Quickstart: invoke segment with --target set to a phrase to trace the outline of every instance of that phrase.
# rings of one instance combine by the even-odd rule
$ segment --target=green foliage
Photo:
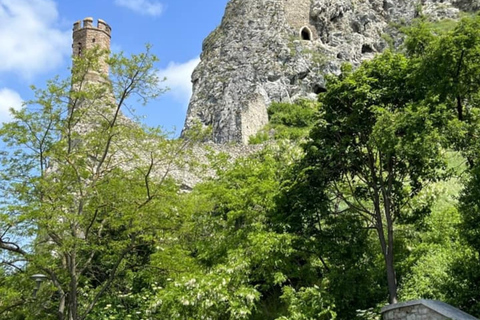
[[[264,128],[263,130],[261,130],[255,135],[249,137],[249,143],[250,145],[254,145],[261,144],[269,140],[269,135]]]
[[[260,154],[237,160],[235,164],[219,175],[218,179],[198,185],[192,194],[196,209],[192,215],[193,230],[198,230],[194,249],[197,253],[197,259],[214,274],[218,274],[218,269],[238,269],[237,264],[242,260],[243,280],[259,293],[274,285],[282,284],[286,280],[283,271],[287,266],[286,260],[292,253],[290,249],[291,236],[276,234],[268,230],[266,222],[266,213],[273,205],[273,199],[278,189],[278,175],[285,163],[281,159],[288,156],[288,150],[284,150],[284,155],[279,151],[264,150]]]
[[[281,298],[285,301],[288,307],[288,315],[278,318],[278,320],[332,320],[336,319],[336,314],[333,310],[334,306],[331,302],[325,299],[325,291],[321,288],[317,286],[306,288],[302,288],[298,291],[288,286],[283,288],[283,294]]]
[[[431,22],[430,25],[433,32],[440,35],[444,34],[452,30],[457,26],[458,22],[458,20],[445,18],[447,19],[442,19],[435,22]]]
[[[466,152],[470,148],[466,148],[476,127],[478,110],[466,106],[475,106],[478,101],[480,67],[478,53],[480,38],[477,31],[480,26],[480,17],[476,16],[462,19],[454,29],[444,35],[435,37],[431,34],[424,35],[429,32],[428,27],[422,26],[422,31],[416,30],[411,34],[410,41],[414,43],[419,41],[423,43],[421,51],[417,52],[418,56],[412,62],[419,65],[415,75],[415,82],[420,85],[417,89],[423,97],[427,96],[431,101],[437,104],[445,104],[452,116],[456,118],[463,123],[455,123],[453,119],[450,120],[453,127],[449,132],[455,147]],[[467,159],[475,157],[467,155]],[[470,128],[469,123],[475,124]],[[428,41],[423,39],[429,37]]]
[[[413,263],[402,281],[400,293],[402,300],[433,299],[444,301],[448,301],[448,291],[445,286],[452,281],[452,275],[450,269],[452,264],[464,259],[464,251],[466,247],[460,243],[458,231],[459,213],[453,208],[442,211],[433,211],[431,215],[425,220],[422,232],[417,232],[418,239],[414,239],[411,243],[410,254],[405,263]]]
[[[407,48],[413,58],[412,63],[418,67],[415,77],[421,96],[438,105],[444,104],[448,115],[438,126],[443,128],[449,146],[458,151],[463,156],[452,168],[457,176],[463,176],[462,180],[453,180],[444,187],[446,193],[455,200],[446,201],[439,199],[440,206],[435,207],[432,216],[425,221],[424,229],[420,229],[414,237],[419,237],[413,244],[411,259],[412,264],[409,275],[405,278],[403,292],[405,298],[427,297],[445,300],[477,316],[480,310],[475,300],[478,296],[478,289],[469,285],[477,281],[478,275],[473,266],[478,264],[478,249],[476,223],[478,212],[477,208],[478,178],[478,147],[476,138],[479,128],[478,94],[479,90],[478,84],[480,71],[479,56],[479,43],[478,29],[480,25],[479,15],[465,17],[459,22],[446,21],[440,25],[434,25],[422,22],[413,29],[407,40]],[[415,51],[416,42],[421,50]],[[457,203],[455,197],[460,196]]]
[[[451,263],[450,270],[451,278],[443,284],[443,288],[447,302],[477,317],[480,315],[480,305],[478,302],[480,295],[480,289],[478,285],[480,279],[480,275],[478,271],[478,265],[479,257],[477,253],[467,249],[460,253],[462,253],[458,260]]]
[[[480,171],[478,163],[478,158],[475,158],[474,165],[469,171],[469,176],[464,188],[461,193],[459,201],[459,210],[461,214],[461,220],[459,226],[459,233],[468,246],[461,253],[459,259],[451,263],[451,278],[444,286],[447,299],[452,303],[459,306],[464,310],[474,315],[480,315],[480,305],[477,300],[480,296],[480,288],[476,285],[480,277],[478,270],[479,254],[480,250],[479,233],[480,231],[478,223],[480,215],[478,194],[480,189],[479,184]]]
[[[329,91],[321,96],[320,119],[310,132],[310,140],[304,145],[305,155],[292,175],[291,179],[284,182],[284,194],[279,201],[284,202],[278,221],[286,230],[314,235],[319,242],[329,230],[339,230],[345,238],[352,237],[356,229],[360,241],[360,230],[376,229],[385,263],[390,297],[395,301],[396,289],[394,274],[393,256],[395,221],[413,222],[422,219],[429,211],[429,201],[412,209],[409,205],[427,183],[435,181],[441,177],[442,170],[445,166],[441,151],[442,135],[435,125],[443,116],[443,107],[415,101],[415,87],[405,81],[412,71],[407,58],[399,54],[387,52],[369,62],[363,63],[354,73],[347,70],[338,78],[329,78]],[[351,246],[361,252],[366,246]],[[343,259],[354,255],[350,253],[343,255]],[[349,225],[354,226],[352,231],[347,231]],[[328,252],[320,252],[328,257]]]
[[[300,100],[293,104],[285,103],[272,103],[268,109],[269,121],[268,125],[256,135],[250,138],[249,143],[252,144],[258,144],[267,140],[272,131],[274,139],[278,140],[285,139],[295,141],[297,141],[307,136],[309,131],[315,122],[317,109],[318,108],[317,103],[307,100]]]
[[[480,191],[479,185],[480,181],[480,171],[478,167],[476,167],[472,170],[470,179],[462,193],[460,200],[460,206],[459,208],[462,213],[462,225],[461,223],[462,236],[465,240],[476,252],[480,252],[480,238],[478,235],[479,231],[477,227],[480,220],[480,205],[478,196]]]
[[[2,195],[4,200],[0,208],[0,247],[6,264],[18,269],[13,271],[12,279],[20,278],[20,271],[25,271],[26,280],[31,273],[44,273],[49,279],[35,302],[48,301],[45,308],[30,312],[19,305],[7,312],[7,319],[16,311],[29,319],[43,314],[42,318],[71,319],[80,320],[98,312],[96,307],[105,303],[107,295],[139,293],[138,284],[150,280],[140,270],[148,265],[154,247],[165,243],[179,227],[180,218],[175,209],[178,199],[178,188],[171,179],[154,177],[175,165],[181,165],[177,158],[185,148],[186,141],[169,141],[160,130],[144,128],[123,116],[121,110],[130,98],[139,97],[143,104],[163,91],[152,67],[157,59],[149,54],[148,52],[127,58],[120,54],[107,58],[106,53],[98,50],[86,51],[83,56],[75,59],[71,78],[64,81],[54,80],[49,82],[46,89],[35,89],[36,98],[19,111],[14,111],[14,121],[3,125],[0,132],[7,148],[2,153]],[[101,61],[107,61],[112,73],[110,82],[96,72],[101,65]],[[9,298],[10,302],[27,300],[24,290]],[[128,277],[134,270],[138,276],[134,280]],[[5,283],[7,287],[15,284]]]
[[[197,185],[187,197],[190,204],[190,219],[185,226],[187,243],[197,263],[196,267],[175,277],[156,293],[154,313],[159,317],[192,319],[200,316],[213,319],[275,319],[287,313],[287,300],[280,298],[282,287],[288,283],[300,286],[317,283],[315,262],[307,254],[292,249],[292,242],[297,240],[293,235],[274,232],[269,226],[267,213],[273,209],[275,196],[279,189],[279,177],[291,161],[297,157],[295,148],[286,145],[267,148],[257,154],[238,159],[232,165],[225,161],[218,161],[218,174],[216,178]]]
[[[395,41],[391,35],[387,33],[383,33],[381,36],[382,39],[388,44],[388,48],[393,51],[394,51],[395,47]]]
[[[421,55],[425,53],[427,47],[435,40],[435,36],[425,18],[421,17],[413,21],[412,25],[407,27],[403,27],[402,30],[407,36],[404,43],[404,46],[408,54],[413,56],[416,55]]]
[[[143,127],[120,115],[125,102],[137,98],[143,105],[163,92],[152,68],[157,59],[148,53],[126,57],[94,50],[75,60],[71,79],[49,81],[46,89],[34,89],[36,98],[14,114],[15,120],[0,129],[6,147],[2,152],[0,229],[0,319],[203,319],[296,320],[337,319],[379,319],[378,309],[388,300],[395,301],[397,286],[400,300],[424,298],[444,300],[476,315],[480,314],[479,298],[480,214],[479,123],[480,17],[470,15],[458,23],[447,20],[434,24],[421,17],[407,30],[406,55],[385,52],[354,70],[344,65],[341,76],[328,78],[328,91],[320,95],[319,102],[274,103],[268,110],[270,122],[250,143],[261,143],[273,138],[262,151],[234,161],[224,154],[211,154],[210,160],[215,176],[204,180],[189,193],[180,193],[178,185],[168,177],[168,171],[196,165],[187,152],[190,141],[203,135],[192,129],[183,140],[169,140],[161,130]],[[33,300],[34,284],[29,275],[44,272],[48,277]],[[111,80],[94,72],[102,67],[102,60],[110,64]],[[214,32],[205,43],[208,47],[219,33]]]
[[[274,103],[270,106],[268,110],[269,118],[269,123],[279,126],[301,128],[308,129],[312,126],[315,121],[316,105],[314,102],[306,100],[299,100],[296,104],[278,103]]]
[[[187,277],[184,276],[177,280],[172,281],[164,288],[158,289],[155,296],[152,300],[152,305],[147,313],[170,319],[196,319],[200,318],[211,319],[249,319],[255,306],[260,297],[259,292],[252,286],[248,283],[248,279],[245,275],[249,266],[247,262],[237,261],[235,265],[230,263],[224,266],[218,266],[206,274],[191,275]]]
[[[474,14],[463,13],[460,15],[463,19],[459,22],[459,20],[446,18],[432,21],[426,16],[422,15],[412,21],[411,25],[402,27],[399,29],[407,35],[404,46],[408,54],[413,55],[426,53],[426,48],[436,41],[447,37],[458,30],[459,25],[465,24],[476,19]]]

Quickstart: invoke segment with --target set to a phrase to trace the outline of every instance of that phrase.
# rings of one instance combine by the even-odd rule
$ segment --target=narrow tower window
[[[311,41],[312,39],[312,34],[311,30],[307,27],[303,27],[301,30],[300,35],[302,40]]]
[[[82,54],[82,45],[79,41],[78,46],[78,55],[81,56]]]

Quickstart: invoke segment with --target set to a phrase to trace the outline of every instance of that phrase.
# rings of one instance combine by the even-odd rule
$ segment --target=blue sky
[[[166,85],[172,90],[146,107],[140,107],[136,110],[145,115],[145,121],[148,125],[161,126],[170,131],[175,127],[177,134],[182,128],[191,91],[190,76],[199,59],[202,41],[220,22],[228,0],[24,0],[0,0],[0,121],[8,120],[8,107],[18,108],[25,100],[32,98],[30,86],[44,87],[46,80],[56,75],[67,76],[71,55],[71,32],[73,23],[86,17],[105,20],[112,28],[112,50],[128,53],[138,53],[144,51],[146,42],[153,45],[153,51],[161,60],[157,66],[161,74],[167,77]]]

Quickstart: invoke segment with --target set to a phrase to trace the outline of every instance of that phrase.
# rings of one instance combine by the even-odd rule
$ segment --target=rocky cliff
[[[401,41],[397,26],[407,24],[421,12],[433,19],[457,19],[462,11],[472,11],[480,9],[480,0],[231,0],[228,4],[221,24],[204,40],[200,63],[192,74],[193,92],[187,114],[184,131],[189,129],[198,120],[204,125],[212,127],[212,140],[216,143],[228,143],[233,142],[248,143],[248,139],[268,122],[267,109],[272,101],[292,102],[299,98],[315,99],[316,95],[326,89],[325,73],[339,74],[341,63],[348,62],[356,65],[391,46],[398,46]]]

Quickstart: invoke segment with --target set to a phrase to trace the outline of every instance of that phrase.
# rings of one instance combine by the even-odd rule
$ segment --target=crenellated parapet
[[[89,17],[86,18],[82,21],[80,20],[74,23],[73,27],[73,31],[74,33],[77,31],[84,29],[92,29],[106,33],[109,36],[111,36],[111,28],[104,20],[100,19],[98,19],[96,28],[93,25],[93,18]]]
[[[94,18],[88,17],[82,21],[78,21],[73,24],[73,45],[72,43],[73,56],[82,56],[83,51],[92,49],[96,47],[103,50],[110,51],[111,35],[111,28],[103,19],[99,19],[94,27]],[[109,72],[108,66],[105,62],[101,62],[101,67],[100,72],[107,76]]]

